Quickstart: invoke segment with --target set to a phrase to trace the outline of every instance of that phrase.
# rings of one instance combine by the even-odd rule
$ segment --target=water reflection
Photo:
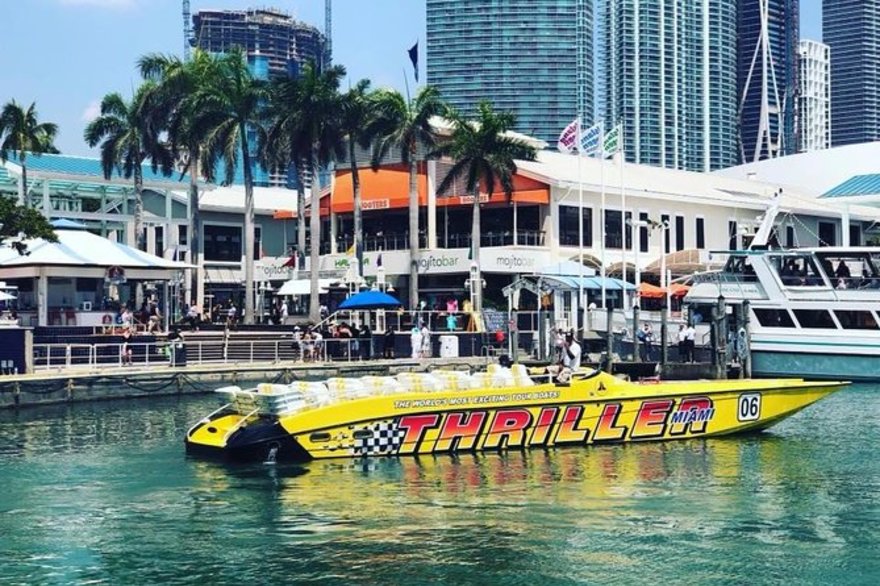
[[[0,414],[0,583],[84,582],[137,583],[226,581],[348,583],[614,583],[650,571],[651,580],[701,582],[734,576],[763,576],[769,581],[848,583],[848,578],[879,569],[875,554],[880,541],[880,464],[873,455],[880,409],[880,394],[865,389],[834,397],[768,433],[737,438],[411,458],[321,461],[298,465],[227,465],[185,457],[181,439],[188,425],[209,410],[214,400],[186,398],[71,406]]]

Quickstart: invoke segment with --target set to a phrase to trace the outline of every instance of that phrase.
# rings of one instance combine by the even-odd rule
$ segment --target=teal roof
[[[30,154],[27,159],[27,166],[29,171],[75,176],[80,179],[93,177],[96,181],[105,182],[103,171],[100,159],[65,155],[43,154],[38,156]],[[188,183],[188,178],[185,174],[182,178],[179,172],[166,177],[160,172],[154,172],[149,164],[142,165],[144,183],[167,183],[169,188],[179,185]],[[113,179],[129,181],[122,176],[117,169],[113,174]],[[19,164],[17,157],[13,155],[9,157],[9,161],[15,164]]]
[[[823,198],[848,197],[855,196],[880,195],[880,174],[867,174],[854,176],[837,186],[831,189],[821,196]]]

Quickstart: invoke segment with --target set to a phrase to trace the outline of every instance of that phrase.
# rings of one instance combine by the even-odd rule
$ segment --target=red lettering
[[[625,426],[616,426],[617,419],[621,411],[621,405],[618,403],[609,403],[604,406],[602,413],[599,418],[593,438],[593,442],[610,441],[618,441],[624,438],[627,430]]]
[[[399,454],[412,454],[418,452],[418,446],[422,439],[426,430],[437,425],[439,418],[439,414],[424,414],[422,415],[409,415],[401,417],[398,424],[399,427],[406,430],[403,442],[398,451]]]
[[[637,439],[661,437],[665,433],[667,417],[675,401],[669,399],[661,399],[663,400],[644,401],[641,406],[635,420],[631,433],[631,439]]]
[[[498,448],[505,447],[505,438],[507,447],[522,447],[525,440],[525,429],[531,424],[532,416],[528,410],[524,409],[497,411],[489,432],[483,445],[484,449]]]
[[[529,446],[543,446],[546,442],[551,428],[556,418],[558,411],[556,407],[542,409],[538,417],[537,422],[529,442]]]
[[[556,444],[584,443],[588,435],[588,429],[581,429],[576,427],[579,422],[584,408],[580,406],[568,406],[563,413],[562,418],[554,442]]]
[[[474,449],[481,430],[486,417],[486,411],[476,411],[469,414],[461,413],[450,413],[446,416],[433,451],[470,450]]]

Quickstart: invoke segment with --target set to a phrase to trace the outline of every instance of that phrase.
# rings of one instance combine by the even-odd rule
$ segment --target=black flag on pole
[[[418,56],[418,40],[408,51],[409,56],[414,68],[414,74],[415,80],[418,84],[419,79]]]

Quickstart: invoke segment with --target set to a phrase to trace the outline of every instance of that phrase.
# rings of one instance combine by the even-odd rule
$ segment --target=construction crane
[[[329,67],[332,61],[332,0],[325,0],[325,24],[324,28],[325,44],[324,59],[327,67]]]
[[[187,62],[190,58],[192,32],[191,23],[190,0],[182,0],[183,33],[184,39],[184,58]]]

